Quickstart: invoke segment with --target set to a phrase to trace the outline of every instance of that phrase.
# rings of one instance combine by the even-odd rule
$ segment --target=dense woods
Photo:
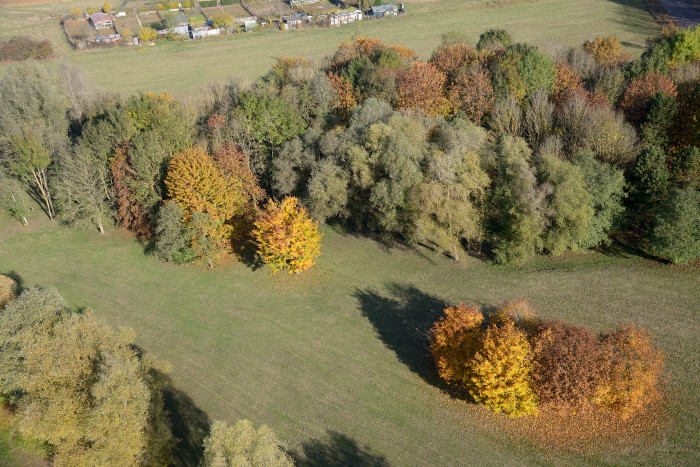
[[[280,59],[267,75],[246,89],[234,83],[213,87],[206,98],[183,104],[166,95],[146,93],[123,100],[89,86],[78,70],[63,66],[58,73],[33,62],[10,68],[0,83],[0,129],[2,136],[2,204],[14,217],[27,223],[28,195],[51,217],[72,224],[91,223],[102,233],[105,223],[115,222],[151,244],[163,259],[181,264],[201,259],[213,267],[223,255],[243,251],[249,243],[262,240],[251,232],[267,197],[283,205],[293,198],[318,222],[341,222],[354,229],[428,247],[459,260],[466,254],[486,254],[499,263],[519,262],[538,254],[554,255],[607,245],[616,238],[676,263],[698,259],[700,215],[697,204],[700,172],[700,28],[673,30],[652,40],[640,57],[631,60],[615,38],[597,38],[580,46],[547,54],[527,44],[515,43],[505,30],[486,31],[473,48],[457,34],[448,34],[428,62],[420,62],[412,50],[365,37],[341,44],[333,56],[319,65],[299,57]]]

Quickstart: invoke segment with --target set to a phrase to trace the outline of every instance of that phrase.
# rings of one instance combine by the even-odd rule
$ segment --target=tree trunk
[[[97,220],[97,224],[100,234],[104,234],[104,230],[101,218]]]

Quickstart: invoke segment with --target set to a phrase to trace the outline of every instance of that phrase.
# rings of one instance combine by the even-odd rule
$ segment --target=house
[[[101,12],[97,12],[90,16],[89,19],[90,21],[96,29],[107,27],[112,27],[113,23],[111,18],[108,14]]]
[[[385,5],[371,7],[371,13],[373,17],[379,18],[387,16],[398,16],[398,9],[396,5],[390,4]]]
[[[296,29],[300,29],[305,22],[311,22],[311,18],[308,14],[304,13],[296,13],[298,14],[287,16],[282,16],[282,30]]]
[[[358,10],[352,10],[342,11],[335,14],[330,17],[330,25],[333,26],[351,23],[356,21],[360,21],[364,18],[361,10],[357,9]]]

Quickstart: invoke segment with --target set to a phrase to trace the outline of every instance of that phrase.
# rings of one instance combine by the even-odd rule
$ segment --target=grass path
[[[0,272],[18,274],[24,286],[55,285],[74,306],[91,306],[104,322],[135,328],[138,342],[152,355],[172,362],[174,380],[210,418],[232,421],[243,417],[272,426],[291,449],[306,452],[314,465],[376,464],[384,460],[395,466],[456,465],[506,465],[542,463],[692,465],[700,451],[700,375],[698,267],[669,267],[639,258],[589,253],[554,259],[543,258],[522,267],[501,267],[472,260],[457,264],[426,252],[384,247],[369,239],[325,229],[322,255],[314,268],[301,276],[273,275],[265,268],[253,271],[241,264],[213,270],[168,265],[144,254],[141,246],[121,231],[109,230],[104,236],[60,227],[37,218],[27,227],[6,223],[0,231]],[[475,302],[489,308],[509,298],[528,297],[543,317],[560,318],[601,331],[622,322],[639,324],[651,331],[667,355],[673,397],[671,429],[654,439],[581,453],[546,453],[504,430],[503,420],[476,406],[450,398],[434,385],[425,339],[427,330],[446,303]]]
[[[108,90],[127,94],[142,90],[158,92],[168,91],[178,96],[185,96],[203,88],[213,81],[226,81],[231,78],[255,79],[265,73],[277,58],[302,55],[308,58],[320,59],[332,53],[341,42],[357,35],[377,37],[390,43],[402,44],[414,48],[422,59],[426,59],[439,43],[441,33],[452,30],[465,32],[474,43],[480,33],[490,28],[505,28],[518,40],[546,47],[556,44],[575,45],[596,36],[616,35],[631,54],[639,54],[647,37],[658,33],[659,28],[645,7],[645,0],[533,0],[515,1],[505,6],[489,8],[486,0],[443,0],[408,4],[408,14],[402,17],[356,23],[336,28],[280,32],[272,31],[185,42],[161,43],[141,51],[126,48],[86,51],[70,51],[57,22],[45,22],[27,19],[53,11],[67,12],[75,5],[84,5],[86,0],[76,0],[69,3],[36,6],[8,7],[0,9],[0,36],[29,33],[52,40],[57,48],[57,61],[64,60],[85,68],[98,84]],[[6,65],[0,65],[0,72]]]

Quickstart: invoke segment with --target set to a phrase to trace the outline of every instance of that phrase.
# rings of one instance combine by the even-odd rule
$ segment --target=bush
[[[259,466],[274,467],[292,467],[294,464],[291,458],[286,454],[274,432],[266,426],[261,426],[257,431],[249,420],[239,420],[235,426],[229,427],[225,422],[217,421],[212,424],[210,433],[204,441],[204,449],[203,458],[200,465],[204,467],[224,467],[228,466],[247,467]]]
[[[489,326],[481,341],[481,346],[470,363],[470,371],[474,374],[471,378],[470,393],[477,402],[482,402],[490,409],[498,413],[502,412],[511,417],[537,414],[537,400],[530,384],[530,376],[531,366],[530,357],[531,347],[524,332],[517,329],[512,321],[508,321],[502,326]]]
[[[320,256],[320,242],[322,234],[318,232],[318,223],[311,220],[305,209],[297,206],[298,202],[297,198],[287,197],[279,205],[270,199],[256,224],[253,232],[258,244],[258,252],[265,263],[269,265],[273,272],[283,269],[288,269],[290,273],[298,273],[313,266],[315,257]]]
[[[537,326],[531,339],[533,343],[533,354],[532,377],[534,390],[540,403],[551,403],[562,407],[579,405],[591,400],[601,378],[601,359],[602,349],[596,336],[586,328],[572,326],[560,321],[544,321]]]
[[[463,304],[457,306],[449,307],[444,310],[444,316],[435,324],[431,330],[430,350],[434,359],[439,375],[445,381],[466,389],[470,389],[472,373],[470,366],[466,364],[471,361],[479,348],[479,340],[482,333],[480,326],[485,318],[478,307],[470,307]]]
[[[646,113],[649,101],[657,92],[661,92],[669,96],[676,97],[677,93],[676,87],[669,77],[659,74],[648,74],[632,80],[626,90],[620,103],[620,107],[631,122],[637,124],[641,123]]]
[[[687,187],[683,189],[673,190],[668,200],[662,205],[650,242],[650,249],[654,254],[668,258],[672,262],[677,264],[688,263],[700,259],[700,193],[693,187]]]
[[[481,34],[477,46],[477,50],[491,50],[499,48],[505,48],[511,45],[513,42],[512,38],[506,30],[500,29],[491,29]]]
[[[594,395],[594,402],[599,405],[610,409],[623,419],[627,419],[633,414],[641,412],[650,403],[660,398],[659,381],[662,373],[664,356],[662,351],[654,347],[651,341],[651,335],[643,329],[639,330],[633,327],[622,327],[614,331],[600,336],[603,347],[602,362],[602,369],[603,375]]]
[[[149,42],[155,40],[158,36],[157,32],[155,29],[148,27],[141,27],[138,34],[139,39],[145,42]]]
[[[10,277],[0,274],[0,309],[1,309],[10,302],[14,300],[18,291],[19,287],[16,281],[15,281]]]
[[[599,37],[591,41],[584,41],[584,49],[591,54],[599,65],[606,66],[611,66],[619,63],[622,57],[622,48],[621,43],[616,37]]]
[[[15,36],[7,40],[0,38],[0,62],[17,62],[31,59],[38,60],[44,60],[52,57],[54,53],[53,48],[50,41],[37,41],[27,37],[21,36]]]
[[[503,325],[508,322],[512,322],[529,333],[539,324],[539,319],[534,309],[529,302],[523,299],[511,300],[506,302],[497,309],[494,314],[489,317],[489,324]]]

